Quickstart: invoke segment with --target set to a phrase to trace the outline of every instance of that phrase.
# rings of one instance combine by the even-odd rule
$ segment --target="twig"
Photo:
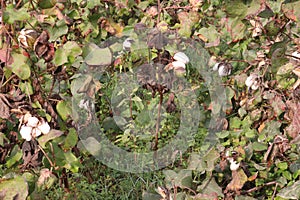
[[[44,150],[42,148],[39,144],[38,146],[39,148],[43,153],[49,162],[51,166],[51,167],[55,167],[55,166]]]
[[[242,194],[245,194],[253,192],[259,190],[264,187],[267,186],[273,185],[278,183],[275,181],[271,181],[273,182],[269,182],[260,186],[256,187],[253,188],[242,192]]]
[[[292,56],[294,55],[285,54],[285,56],[294,58],[295,59],[300,60],[300,57]]]
[[[0,89],[5,86],[8,82],[16,76],[15,74],[14,74],[10,76],[4,83],[0,85]],[[3,75],[3,77],[4,77],[4,76]]]
[[[278,183],[276,183],[274,191],[272,196],[272,200],[276,199],[275,198],[276,191],[278,186]]]
[[[191,6],[171,6],[163,8],[164,10],[173,9],[190,9],[194,7]]]

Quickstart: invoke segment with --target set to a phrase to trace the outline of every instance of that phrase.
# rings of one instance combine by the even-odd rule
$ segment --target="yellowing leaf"
[[[28,57],[27,57],[22,54],[13,53],[12,56],[14,61],[11,66],[12,68],[12,72],[16,74],[17,76],[23,80],[29,79],[31,72],[30,68],[27,63]]]
[[[192,29],[195,24],[200,20],[200,17],[198,13],[196,12],[181,12],[178,14],[178,18],[180,22],[181,28],[180,26],[179,34],[185,37],[189,37],[191,34]]]

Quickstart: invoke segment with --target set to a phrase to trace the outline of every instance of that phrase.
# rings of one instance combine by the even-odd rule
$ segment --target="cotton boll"
[[[38,129],[44,134],[48,134],[49,133],[51,128],[50,127],[48,123],[44,121],[36,128]]]
[[[127,51],[130,51],[132,43],[134,42],[134,40],[130,38],[126,38],[124,42],[123,43],[123,49]]]
[[[37,128],[33,128],[32,131],[32,137],[35,138],[41,135],[42,132]]]
[[[259,84],[258,77],[256,74],[252,74],[248,77],[247,78],[245,82],[245,85],[249,88],[251,88],[253,90],[257,90],[259,88]]]
[[[175,52],[174,58],[173,56],[174,60],[179,61],[185,64],[189,63],[189,61],[190,61],[188,57],[185,53],[181,52],[177,52],[176,54]]]
[[[186,67],[185,63],[184,63],[180,61],[176,61],[172,62],[173,69],[175,70],[181,68],[185,69]]]
[[[251,87],[253,84],[255,80],[255,77],[251,76],[248,76],[245,82],[245,84],[247,87]]]
[[[39,122],[38,118],[34,117],[29,117],[27,121],[27,124],[25,125],[32,127],[36,127],[37,126]]]
[[[213,68],[213,71],[217,71],[219,68],[220,63],[216,63]]]
[[[251,87],[252,90],[257,90],[259,87],[259,82],[258,81],[254,81],[254,82]]]
[[[227,63],[228,64],[224,63],[220,63],[222,64],[219,64],[218,69],[219,76],[224,77],[222,76],[227,76],[231,74],[231,65]]]
[[[32,138],[31,134],[32,130],[32,127],[27,126],[23,125],[22,126],[20,130],[21,137],[27,141],[30,141]]]
[[[241,163],[237,163],[237,161],[235,161],[231,160],[230,163],[230,170],[233,171],[237,170],[239,168],[240,164]]]
[[[33,116],[29,113],[27,113],[23,116],[22,121],[22,123],[26,124],[27,123],[29,118]]]

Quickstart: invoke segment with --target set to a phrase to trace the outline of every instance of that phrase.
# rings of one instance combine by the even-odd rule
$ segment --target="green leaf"
[[[17,10],[15,9],[13,4],[11,3],[12,4],[8,4],[3,15],[3,20],[8,23],[11,24],[12,24],[17,21],[24,21],[30,19],[30,15],[25,6],[24,6]]]
[[[20,81],[19,83],[19,87],[23,93],[27,94],[28,95],[32,95],[34,91],[33,90],[32,84],[31,83],[27,81],[23,82]]]
[[[15,145],[9,156],[8,156],[6,160],[6,164],[7,168],[8,168],[12,167],[15,163],[19,162],[22,157],[22,152],[18,145]]]
[[[43,9],[46,9],[54,7],[57,2],[57,0],[38,0],[38,6]]]
[[[207,39],[206,43],[206,47],[218,46],[220,42],[220,35],[214,26],[209,26],[208,28],[204,27],[200,29],[197,33],[197,34],[201,34],[203,36]]]
[[[245,132],[245,136],[248,138],[255,138],[257,136],[257,132],[253,129],[249,129]]]
[[[216,136],[221,139],[227,138],[230,134],[230,131],[224,131],[220,132],[218,132],[217,131]]]
[[[214,193],[218,194],[219,197],[224,197],[224,194],[222,193],[222,189],[216,182],[214,178],[209,178],[209,182],[205,181],[202,184],[197,187],[197,191],[200,191],[201,194],[210,194]]]
[[[266,123],[266,125],[262,131],[259,135],[261,136],[265,136],[267,140],[267,141],[271,140],[276,136],[274,135],[278,135],[282,134],[280,132],[281,122],[277,121],[273,121],[275,120],[271,121],[270,121]]]
[[[82,50],[80,46],[74,41],[70,41],[66,42],[63,46],[63,50],[64,49],[68,52],[68,56],[76,57],[82,54]]]
[[[75,62],[76,58],[82,54],[82,50],[78,44],[74,41],[68,41],[68,42],[63,45],[63,46],[56,50],[54,58],[54,61],[53,61],[55,65],[59,66],[64,64],[67,63],[73,64]]]
[[[161,196],[158,194],[152,193],[145,191],[143,191],[142,195],[142,199],[145,200],[161,200]]]
[[[112,60],[112,54],[109,48],[101,48],[94,44],[92,45],[90,45],[90,50],[84,60],[88,65],[96,65],[105,66],[111,64]]]
[[[57,111],[61,118],[65,121],[72,115],[72,108],[70,102],[62,100],[63,101],[59,101],[56,106]]]
[[[213,148],[207,152],[204,156],[203,159],[206,163],[206,171],[213,171],[215,166],[215,162],[220,156],[220,154]]]
[[[14,61],[11,66],[12,68],[12,72],[16,74],[17,76],[23,80],[29,79],[31,72],[30,68],[27,63],[28,57],[27,57],[22,54],[12,53],[12,56]]]
[[[26,200],[26,198],[28,195],[28,187],[27,183],[23,177],[17,175],[12,178],[6,179],[0,179],[0,187],[1,199],[6,200],[10,200],[14,199],[21,200]]]
[[[262,151],[267,150],[268,146],[267,144],[258,142],[254,142],[253,145],[253,150],[256,151]]]
[[[46,143],[49,141],[59,137],[64,134],[63,133],[63,132],[59,130],[52,129],[49,133],[38,138],[38,142],[42,148],[45,148]]]
[[[242,124],[241,120],[237,117],[234,117],[230,119],[230,128],[232,129],[236,129],[240,128],[241,124]]]
[[[67,169],[68,169],[74,173],[77,173],[80,167],[82,167],[81,163],[80,162],[76,156],[70,151],[64,153],[66,164],[63,166]]]
[[[187,170],[183,169],[185,170],[180,170],[179,173],[174,172],[176,171],[170,170],[165,170],[164,173],[166,178],[165,179],[166,183],[166,187],[170,189],[174,187],[174,185],[183,188],[191,188],[192,184],[192,172],[191,170]]]
[[[282,172],[283,177],[284,177],[288,180],[292,180],[292,174],[288,171],[286,170]]]
[[[62,21],[58,21],[54,27],[49,29],[48,30],[50,37],[49,41],[54,41],[58,39],[60,37],[67,34],[68,32],[68,27],[65,23],[63,19]]]
[[[228,15],[228,16],[233,18],[238,17],[239,19],[243,19],[246,16],[247,12],[247,7],[243,2],[243,1],[238,0],[235,0],[231,1],[227,1],[225,5],[225,10]]]
[[[295,183],[290,186],[283,188],[277,195],[277,196],[287,199],[300,199],[300,181],[296,181]]]
[[[60,48],[55,51],[54,59],[53,61],[56,66],[59,66],[64,64],[68,62],[68,58],[66,53],[64,49],[62,48]]]
[[[78,136],[76,130],[74,128],[70,128],[69,131],[69,132],[66,138],[65,139],[63,147],[65,149],[70,149],[72,148],[77,144],[78,140]]]
[[[192,153],[190,156],[189,160],[189,164],[187,169],[191,170],[195,170],[201,172],[205,171],[205,166],[206,166],[201,156],[197,153]]]
[[[287,162],[280,162],[276,163],[276,166],[282,170],[286,170],[288,167],[288,166]]]

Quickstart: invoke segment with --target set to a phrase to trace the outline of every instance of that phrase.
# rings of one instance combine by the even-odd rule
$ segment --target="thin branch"
[[[51,160],[43,149],[39,144],[38,146],[39,148],[43,153],[49,162],[51,166],[51,167],[55,167],[55,166]]]
[[[260,186],[252,188],[248,190],[242,192],[242,194],[245,194],[253,192],[259,190],[264,187],[267,186],[274,185],[278,183],[275,181],[271,181],[273,182],[269,182]]]
[[[157,0],[158,14],[157,20],[157,24],[161,23],[160,22],[161,8],[161,4],[160,0]]]

